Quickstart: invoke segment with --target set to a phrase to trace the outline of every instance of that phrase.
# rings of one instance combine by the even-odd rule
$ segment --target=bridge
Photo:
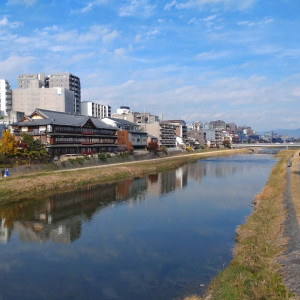
[[[300,143],[263,143],[259,144],[233,144],[232,143],[231,148],[236,149],[249,148],[255,150],[266,148],[289,149],[293,149],[300,148]]]
[[[300,143],[256,143],[250,144],[244,143],[242,144],[232,144],[232,148],[282,148],[286,149],[295,148],[300,148]]]

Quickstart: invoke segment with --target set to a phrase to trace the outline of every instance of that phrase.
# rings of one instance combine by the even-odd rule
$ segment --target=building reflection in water
[[[112,184],[107,184],[99,186],[89,186],[72,192],[60,193],[51,196],[45,199],[28,199],[20,202],[7,204],[0,207],[0,217],[1,221],[0,232],[0,243],[7,243],[10,239],[13,232],[17,232],[21,241],[26,242],[42,242],[50,241],[54,243],[71,243],[80,237],[82,229],[82,222],[87,222],[92,219],[94,214],[116,203],[125,202],[131,204],[145,200],[146,196],[158,197],[162,195],[176,190],[185,188],[188,184],[188,179],[200,182],[203,177],[208,175],[225,176],[230,175],[235,173],[235,168],[221,167],[217,164],[190,163],[175,170],[150,175],[145,178],[138,178],[124,181]]]

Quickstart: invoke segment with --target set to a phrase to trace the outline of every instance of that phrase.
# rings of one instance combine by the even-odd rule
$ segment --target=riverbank
[[[285,249],[286,249],[288,236],[284,235],[283,231],[286,218],[285,200],[287,187],[286,182],[286,176],[287,162],[295,151],[283,151],[278,154],[279,160],[272,170],[269,179],[261,193],[255,197],[254,201],[255,205],[255,210],[248,218],[245,224],[238,227],[236,237],[237,242],[234,251],[234,256],[228,267],[217,276],[210,284],[203,299],[298,299],[287,288],[286,283],[281,274],[280,265],[278,262],[279,255],[283,255]],[[201,299],[199,296],[186,297],[186,300],[192,300]],[[299,165],[296,173],[299,181]],[[287,262],[287,260],[281,259],[280,264]],[[293,277],[296,280],[300,277]],[[300,194],[295,194],[298,198]]]
[[[223,150],[207,152],[200,152],[169,157],[148,160],[111,164],[56,171],[40,172],[19,176],[4,178],[0,181],[0,202],[13,201],[17,201],[35,197],[42,193],[45,194],[61,191],[73,190],[85,185],[93,185],[110,182],[128,179],[136,177],[141,177],[163,171],[176,168],[181,166],[188,162],[196,161],[198,159],[214,156],[229,155],[248,152],[247,148],[240,150]]]
[[[284,278],[284,283],[288,288],[292,292],[300,298],[300,226],[299,228],[300,220],[300,171],[300,158],[299,153],[296,153],[291,160],[291,166],[287,170],[287,189],[285,195],[284,205],[287,212],[287,216],[284,225],[284,237],[287,241],[286,244],[286,248],[283,254],[279,258],[279,263],[282,265],[281,272]]]

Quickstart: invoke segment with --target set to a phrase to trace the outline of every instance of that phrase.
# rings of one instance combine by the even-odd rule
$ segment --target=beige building
[[[59,87],[55,88],[36,88],[30,87],[28,88],[24,88],[16,89],[12,90],[12,110],[17,111],[23,112],[27,115],[31,114],[36,108],[51,110],[60,112],[73,113],[74,111],[74,92],[64,88]]]
[[[162,120],[162,118],[158,116],[150,114],[151,113],[145,112],[142,113],[138,112],[131,112],[129,106],[121,106],[118,110],[117,108],[117,113],[111,114],[112,118],[117,118],[129,121],[130,122],[138,124],[149,123],[158,122]]]
[[[36,96],[40,93],[43,97],[48,97],[48,95],[52,95],[54,93],[48,91],[44,92],[42,91],[38,93],[35,89],[50,89],[57,88],[57,95],[65,93],[66,95],[66,101],[69,102],[69,98],[66,92],[62,91],[67,89],[73,92],[73,109],[71,110],[68,108],[62,112],[67,112],[76,114],[80,114],[81,110],[81,91],[80,78],[68,72],[64,73],[57,73],[46,76],[44,73],[32,74],[20,74],[18,77],[18,90],[31,90],[33,91],[21,92],[17,92],[16,96],[17,95],[22,94],[26,95],[25,101],[35,102],[36,106],[33,107],[29,113],[30,113],[36,108],[41,108],[53,110],[55,109],[55,105],[50,107],[42,106],[37,104]],[[18,102],[17,104],[13,104],[15,107],[21,104]],[[13,97],[12,102],[16,101]],[[18,106],[16,110],[20,111]],[[31,98],[30,93],[33,93]],[[41,103],[43,100],[41,98]]]
[[[164,146],[168,148],[171,147],[176,147],[176,125],[162,121],[163,122],[147,123],[141,124],[141,128],[142,126],[146,132],[150,135],[157,137],[159,146]]]

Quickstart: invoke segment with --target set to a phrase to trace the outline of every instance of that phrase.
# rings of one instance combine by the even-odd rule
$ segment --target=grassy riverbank
[[[276,258],[284,249],[284,242],[282,238],[283,223],[285,219],[285,211],[283,202],[286,185],[286,163],[288,159],[295,151],[283,151],[278,154],[279,161],[274,167],[271,173],[268,181],[262,192],[255,199],[255,210],[248,218],[245,224],[240,226],[237,231],[237,243],[234,250],[234,257],[229,266],[214,279],[206,292],[204,299],[289,299],[291,295],[283,284],[282,279],[278,272],[279,266],[276,262]],[[191,300],[201,299],[200,297],[194,296],[185,298]]]
[[[53,171],[45,172],[40,172],[33,174],[0,179],[0,202],[11,201],[16,201],[27,198],[31,198],[42,193],[51,193],[63,190],[73,190],[84,185],[93,185],[139,177],[179,167],[188,162],[195,161],[200,158],[204,158],[212,156],[229,155],[245,152],[249,150],[219,150],[221,151],[203,152],[195,153],[188,155],[176,156],[152,160],[135,162],[110,165],[104,165],[86,168],[68,170],[57,172]]]

